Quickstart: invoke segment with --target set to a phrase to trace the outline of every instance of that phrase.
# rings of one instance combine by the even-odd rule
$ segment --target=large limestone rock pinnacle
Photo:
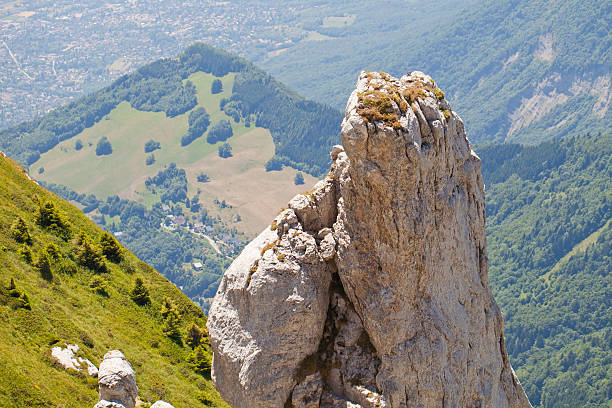
[[[383,73],[362,73],[348,103],[342,127],[342,146],[333,147],[331,172],[309,192],[296,196],[265,231],[250,243],[225,273],[209,313],[208,327],[213,351],[213,382],[223,397],[235,408],[399,407],[531,407],[528,400],[508,361],[503,335],[503,319],[488,287],[488,263],[486,253],[484,188],[478,156],[471,150],[462,122],[429,76],[415,71],[398,79]]]

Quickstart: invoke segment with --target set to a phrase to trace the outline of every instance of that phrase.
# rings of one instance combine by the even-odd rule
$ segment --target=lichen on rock
[[[488,287],[485,227],[484,189],[478,156],[471,150],[462,122],[430,77],[417,71],[396,79],[385,73],[362,73],[348,102],[342,129],[342,146],[334,146],[331,155],[333,163],[329,174],[310,192],[296,196],[271,224],[246,248],[225,273],[209,313],[208,328],[214,353],[212,379],[219,392],[232,406],[250,408],[293,407],[531,407],[510,366],[503,339],[503,319]]]

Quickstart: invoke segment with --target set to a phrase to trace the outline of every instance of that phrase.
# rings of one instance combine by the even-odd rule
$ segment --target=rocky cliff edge
[[[309,192],[297,195],[263,232],[250,243],[226,271],[209,313],[208,328],[214,353],[212,380],[224,399],[237,408],[314,407],[531,407],[510,365],[504,344],[502,316],[489,290],[485,229],[485,199],[479,159],[471,149],[461,120],[429,76],[415,71],[398,79],[383,73],[362,72],[350,97],[342,125],[342,144],[331,151],[333,164],[327,176]]]

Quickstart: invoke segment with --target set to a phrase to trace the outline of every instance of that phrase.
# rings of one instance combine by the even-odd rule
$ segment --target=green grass
[[[544,274],[541,278],[549,284],[551,275],[560,270],[563,265],[573,256],[583,252],[592,244],[595,243],[603,231],[604,231],[609,227],[612,222],[612,219],[609,219],[603,226],[594,232],[582,241],[574,246],[571,250],[556,263],[548,272]]]
[[[356,16],[354,15],[346,15],[344,16],[331,16],[323,18],[322,27],[326,28],[341,27],[346,27],[351,25],[354,23]]]
[[[331,39],[334,38],[320,33],[316,31],[307,31],[308,34],[302,41],[306,42],[311,41],[322,41]]]
[[[175,161],[180,166],[187,166],[206,156],[216,154],[217,147],[206,142],[205,137],[200,138],[186,147],[180,145],[180,137],[186,133],[188,126],[187,121],[188,113],[169,119],[163,112],[146,112],[133,109],[128,102],[122,102],[104,119],[75,137],[60,144],[44,155],[31,168],[32,174],[37,174],[39,167],[46,169],[39,179],[66,185],[80,192],[93,193],[102,198],[114,194],[128,196],[145,182],[146,178],[155,174],[164,166]],[[210,94],[210,88],[214,75],[202,73],[196,73],[189,78],[196,86],[199,105],[204,107],[210,115],[211,124],[228,117],[218,108],[221,98],[230,96],[233,83],[233,73],[223,77],[224,91],[216,95]],[[145,166],[144,144],[151,139],[160,142],[162,148],[153,152],[157,161],[151,166]],[[113,147],[113,154],[106,156],[95,156],[95,144],[103,136],[107,136]],[[244,134],[248,129],[242,124],[233,123],[234,137]],[[77,139],[83,140],[84,148],[79,151],[75,151],[74,144]]]
[[[20,246],[12,237],[9,227],[18,216],[25,220],[32,238],[31,249],[35,261],[39,257],[44,246],[51,242],[57,245],[64,260],[71,263],[74,246],[71,239],[65,240],[36,224],[34,215],[37,205],[34,200],[36,196],[45,201],[52,201],[71,225],[71,235],[83,230],[95,243],[103,232],[76,208],[28,180],[15,163],[0,156],[0,245],[0,390],[0,406],[25,407],[92,407],[97,400],[96,381],[81,373],[68,371],[54,363],[50,355],[51,346],[66,343],[77,343],[81,348],[80,353],[98,366],[107,350],[121,349],[135,369],[141,400],[151,402],[162,398],[178,407],[205,406],[197,400],[197,395],[203,393],[213,401],[212,406],[227,407],[212,387],[210,380],[192,371],[185,361],[191,349],[175,344],[162,333],[162,320],[159,312],[162,299],[167,295],[177,304],[182,316],[183,329],[191,322],[204,326],[205,318],[202,312],[173,285],[126,250],[122,263],[118,265],[109,263],[109,272],[101,274],[108,282],[108,297],[93,293],[88,285],[95,272],[79,265],[73,274],[63,273],[54,267],[52,281],[44,280],[36,269],[22,260],[17,251]],[[129,293],[137,276],[142,277],[151,294],[152,304],[148,306],[138,306],[131,300]],[[11,307],[11,298],[7,294],[7,286],[12,277],[18,288],[27,292],[32,310]]]

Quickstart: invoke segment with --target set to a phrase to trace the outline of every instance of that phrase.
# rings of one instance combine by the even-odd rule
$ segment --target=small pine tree
[[[161,147],[160,143],[155,141],[156,140],[151,139],[145,143],[144,149],[144,153],[150,153],[156,150],[161,148]]]
[[[226,143],[221,144],[218,148],[218,153],[219,157],[223,158],[227,158],[232,156],[232,149],[230,144],[226,142]]]
[[[203,375],[209,375],[210,373],[212,360],[209,351],[202,345],[197,346],[187,358],[188,365],[197,373]]]
[[[147,156],[145,160],[145,164],[148,166],[154,164],[156,160],[154,155],[152,152],[151,154]]]
[[[89,285],[90,289],[95,293],[105,296],[108,296],[107,287],[108,289],[108,281],[102,277],[98,276],[93,276],[90,280]]]
[[[150,299],[149,292],[143,282],[142,278],[138,277],[135,280],[135,285],[131,292],[131,299],[137,304],[142,306],[150,303]]]
[[[180,329],[180,315],[176,307],[172,301],[167,297],[165,297],[162,303],[161,309],[161,313],[164,323],[162,330],[164,334],[179,344],[182,344],[182,337]]]
[[[29,297],[26,292],[21,292],[21,293],[18,299],[17,306],[24,309],[31,310],[31,307]]]
[[[24,244],[23,244],[21,248],[18,249],[18,252],[21,257],[29,264],[33,263],[32,262],[32,253],[29,247]]]
[[[24,220],[19,216],[13,223],[10,228],[12,234],[15,240],[20,243],[24,243],[31,244],[31,239],[27,225]]]
[[[31,311],[31,307],[28,295],[25,291],[22,291],[17,288],[15,283],[14,278],[11,278],[8,289],[9,296],[15,299],[13,306],[15,308],[23,308]]]
[[[121,261],[122,257],[122,251],[120,246],[118,242],[112,235],[105,231],[100,238],[100,246],[103,254],[106,258],[112,262],[117,263]]]
[[[50,282],[53,278],[50,261],[46,253],[42,253],[39,258],[35,266],[38,270],[42,278]]]
[[[163,319],[166,319],[171,312],[174,311],[178,313],[176,310],[176,306],[173,303],[168,297],[164,297],[161,308],[161,314]]]
[[[29,298],[26,292],[18,289],[15,283],[14,278],[11,278],[9,284],[8,288],[8,293],[10,297],[14,298],[13,304],[13,308],[23,308],[28,310],[32,310],[31,309]]]
[[[186,341],[187,345],[193,349],[199,346],[202,342],[203,338],[205,338],[206,334],[205,330],[201,328],[192,322],[188,328],[186,332]]]
[[[51,261],[59,261],[61,258],[61,254],[57,246],[53,243],[48,243],[45,247],[44,251],[45,253]]]
[[[77,236],[76,241],[80,243],[75,250],[78,263],[82,266],[87,267],[98,272],[107,272],[108,270],[103,258],[98,247],[92,244],[88,238],[82,233]]]
[[[182,338],[180,328],[180,315],[176,309],[171,309],[164,320],[163,330],[162,328],[163,333],[177,343],[182,345]]]
[[[205,173],[203,172],[197,175],[197,181],[202,183],[206,183],[206,182],[210,181],[210,179],[208,175]]]
[[[304,177],[302,173],[301,172],[297,172],[294,179],[294,184],[297,185],[303,185],[304,183]]]
[[[67,238],[70,230],[69,224],[64,219],[60,213],[55,207],[54,203],[50,201],[44,202],[39,201],[39,207],[36,212],[35,217],[37,224],[43,227],[53,231],[62,237]]]

